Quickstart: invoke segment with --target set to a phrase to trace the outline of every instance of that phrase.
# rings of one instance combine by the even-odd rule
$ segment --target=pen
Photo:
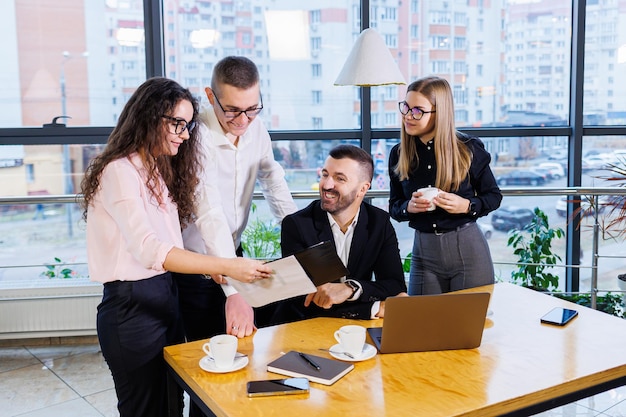
[[[319,370],[321,369],[319,365],[303,353],[302,352],[298,352],[299,356],[305,360],[310,366],[317,370]]]

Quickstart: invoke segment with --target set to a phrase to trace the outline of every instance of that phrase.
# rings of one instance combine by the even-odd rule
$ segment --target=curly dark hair
[[[184,100],[189,101],[193,107],[193,119],[196,119],[199,109],[197,101],[189,91],[173,80],[161,77],[153,77],[141,84],[128,101],[121,113],[117,124],[108,139],[107,145],[102,153],[91,161],[81,182],[83,217],[86,221],[88,209],[100,187],[100,180],[102,172],[109,163],[120,158],[126,158],[134,153],[138,154],[147,172],[147,186],[152,196],[161,204],[164,197],[158,192],[159,176],[167,187],[170,196],[177,206],[180,220],[183,227],[192,221],[195,201],[195,189],[199,182],[199,173],[200,169],[198,128],[192,131],[188,140],[184,141],[175,156],[168,155],[167,144],[164,138],[167,123],[162,116],[171,114],[179,103]]]

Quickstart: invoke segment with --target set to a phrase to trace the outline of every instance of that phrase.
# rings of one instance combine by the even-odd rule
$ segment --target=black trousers
[[[180,311],[185,334],[185,338],[188,342],[205,339],[227,332],[225,308],[226,297],[220,285],[202,275],[172,273],[178,288]],[[274,304],[254,309],[256,327],[263,327],[269,325],[274,309]],[[205,415],[195,404],[191,403],[189,417],[202,417]]]
[[[178,289],[180,313],[184,329],[185,338],[188,342],[199,340],[226,333],[226,324],[225,307],[226,297],[220,285],[202,275],[172,273]]]
[[[103,300],[98,307],[97,318],[97,331],[102,352],[112,374],[118,401],[118,409],[121,417],[167,417],[166,373],[162,350],[165,346],[183,342],[183,333],[179,315],[177,288],[169,272],[154,277],[138,281],[117,281],[104,284]]]

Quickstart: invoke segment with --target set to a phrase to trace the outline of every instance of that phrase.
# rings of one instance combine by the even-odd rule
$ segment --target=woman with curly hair
[[[398,221],[409,221],[409,226],[415,230],[409,281],[409,295],[434,294],[494,283],[494,272],[488,245],[476,222],[477,218],[486,215],[499,207],[502,196],[489,165],[491,158],[480,139],[460,133],[455,129],[453,95],[449,84],[445,79],[437,77],[426,77],[409,84],[404,102],[398,103],[402,115],[401,142],[392,149],[389,157],[390,191],[389,209],[391,217]],[[438,189],[433,200],[425,198],[419,189],[429,187]]]
[[[176,286],[170,272],[209,274],[222,279],[221,274],[245,282],[268,277],[271,269],[259,261],[241,258],[225,259],[198,254],[183,249],[181,228],[192,220],[199,166],[197,134],[194,130],[198,104],[189,91],[174,81],[164,78],[152,78],[143,83],[135,92],[125,106],[103,152],[90,163],[82,183],[84,217],[87,222],[87,250],[90,279],[104,284],[103,297],[97,311],[97,332],[103,355],[112,373],[121,417],[162,416],[167,415],[166,374],[162,351],[165,346],[183,341]]]

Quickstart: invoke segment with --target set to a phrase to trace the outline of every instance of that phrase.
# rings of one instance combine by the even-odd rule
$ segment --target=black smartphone
[[[544,323],[562,326],[566,324],[578,315],[578,312],[575,310],[565,308],[557,307],[552,310],[546,314],[541,318],[541,322]]]
[[[296,377],[298,378],[291,378],[271,380],[259,380],[247,382],[247,391],[248,397],[267,396],[299,394],[304,394],[309,393],[309,380],[306,378]]]

